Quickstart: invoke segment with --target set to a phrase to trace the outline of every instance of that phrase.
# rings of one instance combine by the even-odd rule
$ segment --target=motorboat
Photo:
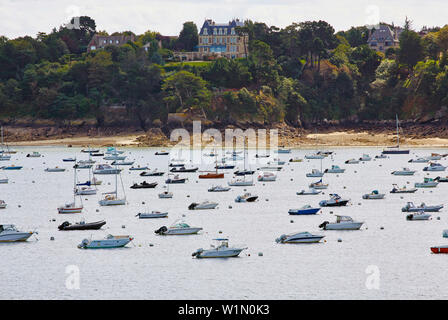
[[[169,166],[170,167],[185,167],[185,163],[184,162],[180,160],[176,161],[172,160],[174,161],[170,163]]]
[[[373,190],[371,193],[365,194],[361,197],[364,199],[384,199],[385,195],[386,194],[379,193],[378,190]]]
[[[106,153],[106,154],[117,155],[125,153],[123,152],[125,151],[119,150],[118,150],[114,147],[108,147]]]
[[[165,191],[161,193],[158,196],[159,198],[164,199],[173,198],[173,193],[168,191]]]
[[[227,164],[218,164],[220,165],[216,165],[215,168],[216,169],[226,170],[230,169],[234,169],[235,167],[235,165]]]
[[[38,152],[35,151],[30,154],[27,154],[26,157],[37,158],[37,157],[41,157],[41,154]]]
[[[415,159],[411,159],[407,162],[412,163],[427,163],[430,161],[426,158],[424,158],[420,157],[420,158]]]
[[[298,233],[292,233],[287,235],[283,234],[278,238],[276,240],[277,243],[316,243],[321,241],[325,236],[320,235],[312,234],[308,232],[300,232]]]
[[[146,166],[142,166],[144,167],[137,166],[139,167],[132,167],[128,169],[131,171],[145,170],[149,170],[150,169]]]
[[[322,191],[314,189],[315,188],[310,188],[310,189],[306,191],[307,190],[302,190],[298,192],[295,193],[298,195],[317,195],[321,193]]]
[[[360,161],[371,161],[371,157],[367,154],[363,154],[362,157],[359,158]]]
[[[11,156],[9,155],[0,154],[0,161],[9,161],[11,158]]]
[[[65,158],[61,161],[66,162],[76,162],[76,158]]]
[[[324,173],[317,169],[312,169],[312,172],[311,173],[307,173],[306,176],[307,177],[323,177]]]
[[[9,180],[8,178],[0,178],[0,184],[6,184],[10,181]]]
[[[118,174],[123,170],[121,169],[115,168],[111,166],[108,164],[97,164],[93,172],[95,174]]]
[[[448,154],[441,154],[435,153],[431,153],[431,155],[426,158],[429,160],[440,160],[448,155]]]
[[[65,170],[65,168],[53,167],[55,168],[47,168],[43,171],[48,172],[64,172]]]
[[[0,209],[5,209],[7,207],[7,203],[3,200],[0,200]]]
[[[140,176],[162,176],[166,173],[164,172],[159,171],[156,169],[153,170],[148,172],[144,171],[145,172],[140,173]]]
[[[318,213],[321,209],[322,208],[313,208],[312,206],[308,205],[304,205],[304,206],[298,209],[289,209],[288,213],[291,215],[313,215]]]
[[[216,185],[218,186],[213,186],[207,190],[209,191],[207,192],[226,192],[232,189],[228,187],[224,187],[220,185]]]
[[[163,235],[187,235],[196,234],[204,228],[198,227],[192,227],[188,225],[185,221],[181,220],[177,220],[169,227],[163,226],[155,231],[156,234]]]
[[[392,193],[413,193],[417,191],[419,189],[415,188],[409,188],[409,189],[404,186],[401,188],[397,187],[399,186],[395,184],[393,184],[393,189],[389,192]]]
[[[205,249],[201,248],[197,249],[192,255],[193,257],[200,258],[223,258],[236,257],[244,250],[248,247],[229,247],[228,243],[228,239],[224,238],[219,238],[217,239],[213,239],[214,241],[218,241],[218,245],[211,245],[209,249]]]
[[[25,241],[35,232],[23,232],[18,230],[15,225],[11,224],[4,224],[0,225],[0,242],[12,242]]]
[[[198,169],[198,167],[191,168],[187,168],[183,166],[181,167],[175,167],[170,170],[170,172],[175,173],[192,173],[197,171]]]
[[[189,210],[200,210],[215,209],[218,205],[218,203],[209,201],[205,201],[201,203],[191,203],[188,207]]]
[[[155,152],[155,155],[169,155],[169,152],[164,150],[160,151]]]
[[[254,184],[255,183],[251,180],[239,179],[234,179],[229,182],[228,183],[229,186],[253,186]]]
[[[105,238],[100,240],[84,239],[78,246],[78,248],[85,249],[91,249],[112,248],[117,248],[126,246],[126,245],[134,239],[131,236],[127,235],[114,236],[109,234]]]
[[[437,186],[439,182],[438,182],[431,178],[425,177],[423,182],[413,184],[417,188],[430,188],[437,187]]]
[[[351,217],[347,216],[342,216],[336,215],[336,222],[331,223],[327,221],[325,221],[318,227],[323,229],[324,230],[359,230],[364,222],[358,222],[354,221]]]
[[[349,201],[349,200],[341,198],[338,194],[330,194],[330,199],[328,200],[323,200],[319,202],[319,205],[322,207],[329,207],[342,206],[346,206]]]
[[[280,154],[287,154],[291,153],[292,149],[280,148],[274,151]]]
[[[431,162],[430,164],[429,162],[429,166],[423,168],[423,171],[445,171],[446,167],[438,163]]]
[[[261,167],[257,170],[268,171],[281,171],[282,167],[283,166],[264,166],[262,167]]]
[[[84,153],[98,153],[99,151],[99,149],[93,149],[90,148],[86,149],[82,149],[81,152]]]
[[[85,230],[97,230],[101,229],[102,226],[106,224],[106,221],[102,220],[100,221],[87,223],[84,221],[72,224],[70,222],[66,221],[57,227],[61,231]]]
[[[423,211],[419,211],[411,214],[409,214],[406,216],[406,220],[413,221],[425,220],[429,220],[431,216],[431,214],[426,213]]]
[[[93,195],[97,193],[97,190],[94,188],[93,188],[86,186],[82,186],[75,188],[75,194],[78,195]]]
[[[95,160],[89,159],[87,160],[80,160],[79,159],[78,164],[84,165],[85,164],[95,164],[96,162]]]
[[[83,163],[79,164],[81,163],[74,163],[76,164],[72,167],[75,169],[91,169],[93,165],[91,164],[86,163],[82,164]]]
[[[379,154],[381,155],[377,155],[376,154],[375,159],[384,159],[389,158],[384,154]]]
[[[257,178],[258,181],[266,182],[267,181],[276,181],[277,176],[274,173],[270,172],[262,172]]]
[[[22,166],[11,165],[9,166],[4,166],[0,168],[3,170],[20,170],[24,167]]]
[[[408,169],[410,168],[405,167],[401,169],[403,170],[397,170],[392,172],[391,174],[394,175],[402,176],[406,176],[415,175],[413,174],[417,171],[413,170]]]
[[[346,164],[357,164],[361,161],[360,160],[352,159],[348,159],[350,160],[346,160],[345,163]]]
[[[114,161],[121,160],[125,160],[126,158],[126,156],[122,156],[117,154],[111,154],[113,155],[109,155],[102,158],[105,160],[110,160]]]
[[[256,153],[255,158],[267,158],[271,156],[268,154],[257,154]]]
[[[132,166],[134,163],[134,161],[114,161],[110,164],[114,165],[123,166]]]
[[[173,178],[169,178],[165,180],[165,183],[168,184],[174,184],[185,183],[187,179],[188,178],[180,178],[179,175],[174,175],[174,177]]]
[[[250,193],[246,193],[242,195],[238,195],[235,200],[235,202],[239,203],[250,202],[255,202],[258,198],[259,197]]]
[[[322,150],[319,151],[315,154],[320,155],[324,155],[325,157],[329,157],[328,156],[333,154],[333,151],[320,151]]]
[[[344,173],[345,171],[345,169],[341,168],[337,165],[332,165],[331,168],[327,169],[325,169],[324,173]]]
[[[329,185],[330,184],[326,184],[322,182],[322,179],[316,182],[311,183],[309,186],[311,188],[318,189],[316,190],[327,189]]]
[[[158,184],[157,182],[149,183],[148,183],[145,181],[144,181],[139,184],[135,183],[129,188],[134,189],[138,189],[151,188],[155,188]]]
[[[291,163],[298,162],[303,162],[303,159],[297,157],[289,159],[289,162],[293,162]]]
[[[437,176],[439,177],[434,178],[434,181],[446,183],[444,182],[448,182],[448,175],[447,177],[443,177]]]
[[[168,217],[168,212],[153,211],[151,212],[137,213],[139,214],[135,215],[139,217],[139,219],[144,219],[159,218],[163,218]]]
[[[233,173],[237,176],[253,175],[256,172],[252,170],[238,170]]]
[[[100,157],[104,156],[104,153],[89,153],[89,155],[93,157],[97,157],[102,156]]]
[[[437,212],[441,210],[444,206],[442,205],[435,205],[429,206],[422,202],[419,206],[415,206],[413,202],[407,202],[407,204],[402,208],[402,212],[422,212],[420,211],[427,212]]]
[[[324,159],[326,156],[323,154],[318,154],[314,153],[316,154],[306,155],[305,154],[305,159]]]

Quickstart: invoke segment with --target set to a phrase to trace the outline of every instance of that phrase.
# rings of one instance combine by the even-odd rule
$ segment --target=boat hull
[[[326,227],[322,228],[325,230],[359,230],[361,227],[363,223],[361,222],[352,222],[348,223],[330,223],[324,226]]]
[[[196,255],[197,258],[223,258],[236,257],[245,249],[234,248],[236,249],[220,250],[205,250],[202,252]]]
[[[322,208],[312,208],[308,209],[291,209],[287,212],[291,215],[313,215],[318,213],[321,209]]]
[[[18,233],[13,233],[4,235],[0,235],[0,242],[18,242],[25,241],[34,233],[30,232],[16,232]]]

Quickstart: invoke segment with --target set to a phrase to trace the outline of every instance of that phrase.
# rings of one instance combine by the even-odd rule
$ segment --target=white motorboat
[[[427,158],[427,159],[432,161],[435,160],[440,160],[448,155],[448,154],[441,154],[435,153],[431,153],[431,155],[425,158]]]
[[[258,196],[254,195],[253,195],[250,193],[246,193],[242,195],[238,195],[235,199],[235,202],[239,203],[250,202],[255,202],[258,198]]]
[[[35,151],[30,154],[27,154],[26,157],[34,158],[41,157],[41,154],[38,152]]]
[[[55,168],[47,168],[43,171],[48,172],[64,172],[65,170],[65,168],[53,167]]]
[[[97,164],[93,172],[95,174],[119,174],[122,170],[123,169],[114,168],[111,166],[107,164]]]
[[[25,241],[35,232],[22,232],[18,230],[17,229],[14,224],[3,224],[5,225],[0,225],[0,242],[10,242]]]
[[[139,213],[135,216],[138,216],[140,220],[141,219],[160,218],[162,218],[168,217],[168,212],[153,211],[151,212],[147,212]]]
[[[378,190],[373,190],[371,193],[365,194],[361,197],[364,199],[384,199],[385,195],[386,194],[379,193]]]
[[[87,159],[89,160],[80,160],[79,159],[78,164],[83,165],[87,165],[92,164],[92,165],[96,163],[96,161],[91,159]]]
[[[316,243],[318,242],[326,236],[312,234],[308,232],[300,232],[298,233],[292,233],[287,235],[283,234],[278,238],[276,240],[277,243]]]
[[[330,184],[326,184],[322,182],[322,179],[316,182],[311,183],[309,186],[311,188],[317,189],[318,190],[327,189],[329,185]]]
[[[209,201],[205,201],[201,203],[191,203],[188,207],[189,210],[200,210],[215,209],[218,205],[218,203]]]
[[[123,166],[132,166],[134,163],[134,161],[114,161],[110,164],[114,165]]]
[[[3,200],[0,200],[0,209],[5,209],[7,207],[7,203]]]
[[[0,184],[7,184],[9,181],[9,179],[7,178],[1,178],[0,180]]]
[[[207,190],[209,191],[207,192],[226,192],[232,189],[228,187],[224,187],[220,185],[216,185],[218,186],[213,186]]]
[[[306,191],[307,190],[302,190],[298,192],[295,193],[298,195],[317,195],[321,193],[322,191],[314,189],[315,188],[310,188],[310,189]]]
[[[173,198],[173,193],[168,191],[165,191],[159,194],[158,195],[159,198],[164,199]]]
[[[345,171],[345,169],[341,168],[340,167],[336,165],[332,165],[330,169],[327,169],[323,172],[326,173],[344,173]]]
[[[425,177],[423,182],[413,184],[417,188],[429,188],[438,187],[436,186],[440,183],[431,178]]]
[[[307,177],[323,177],[324,173],[317,169],[312,169],[312,172],[311,173],[307,173],[306,176]]]
[[[346,160],[345,163],[346,164],[357,164],[361,161],[360,160],[352,159],[348,159],[350,160]]]
[[[399,188],[397,184],[393,184],[393,189],[389,192],[392,193],[413,193],[417,191],[417,188],[409,188],[409,189],[405,186],[404,186],[401,188]]]
[[[420,211],[418,212],[414,212],[416,213],[409,214],[406,216],[406,220],[413,221],[425,220],[429,220],[431,216],[432,215],[424,212],[425,211]]]
[[[112,154],[114,155],[109,155],[102,158],[105,160],[111,160],[115,161],[120,160],[125,160],[126,158],[126,156],[122,156],[117,154]]]
[[[276,152],[280,154],[287,154],[291,153],[292,149],[280,148],[278,150],[274,150],[274,152]]]
[[[254,184],[253,180],[237,179],[233,179],[232,181],[228,182],[228,185],[231,186],[253,186]]]
[[[322,154],[313,154],[309,155],[305,155],[305,159],[324,159],[326,156]]]
[[[258,170],[267,171],[280,171],[282,170],[282,166],[264,166],[259,168],[258,169]]]
[[[415,175],[413,174],[417,171],[413,170],[408,169],[410,168],[405,167],[401,169],[403,170],[397,170],[392,172],[391,174],[401,176],[406,176]]]
[[[418,206],[414,206],[416,205],[412,202],[407,202],[407,204],[402,208],[402,212],[437,212],[441,210],[444,206],[442,205],[427,205],[423,202]]]
[[[105,238],[100,240],[84,239],[78,246],[78,248],[85,249],[91,249],[112,248],[116,248],[123,247],[133,240],[132,236],[126,235],[116,236],[108,234]]]
[[[218,246],[211,245],[209,249],[205,250],[201,248],[195,251],[191,256],[198,258],[221,258],[236,257],[244,250],[248,247],[229,247],[228,243],[228,239],[224,238],[219,238],[217,239],[212,239],[219,242]]]
[[[446,169],[446,167],[438,163],[431,162],[430,164],[429,162],[429,166],[423,168],[423,171],[445,171]]]
[[[332,223],[325,221],[320,225],[319,224],[319,228],[323,228],[323,230],[359,230],[364,222],[358,222],[354,221],[351,217],[347,216],[341,216],[337,215],[336,218],[336,222]]]
[[[185,221],[181,220],[177,220],[169,227],[163,226],[155,231],[156,234],[163,235],[187,235],[196,234],[204,228],[198,227],[192,227],[188,225]]]
[[[363,154],[362,157],[359,158],[360,161],[371,161],[371,157],[367,154]]]
[[[274,173],[270,172],[262,172],[257,178],[258,181],[264,181],[262,182],[271,181],[276,181],[277,176]]]
[[[420,158],[415,159],[411,159],[407,162],[412,163],[427,163],[430,161],[426,158],[424,158],[420,157]]]

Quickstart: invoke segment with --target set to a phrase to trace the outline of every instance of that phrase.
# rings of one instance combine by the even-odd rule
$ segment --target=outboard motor
[[[408,220],[412,220],[413,218],[413,214],[410,214],[406,216],[407,221]]]
[[[157,230],[155,230],[155,233],[158,234],[162,235],[163,234],[168,230],[166,226],[163,226]]]
[[[189,210],[194,210],[198,204],[199,203],[191,203],[188,207]]]
[[[192,253],[193,258],[194,257],[198,255],[204,251],[203,248],[199,248],[201,249],[197,249],[194,253]]]
[[[283,243],[283,241],[288,237],[284,234],[282,235],[278,238],[276,240],[277,243]]]
[[[321,228],[325,229],[326,225],[329,224],[329,221],[324,221],[323,223],[319,225],[319,228]]]
[[[58,227],[59,230],[62,230],[66,227],[70,225],[71,224],[67,221],[64,222],[60,225]]]

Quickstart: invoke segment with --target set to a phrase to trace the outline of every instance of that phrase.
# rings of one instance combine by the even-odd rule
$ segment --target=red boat
[[[199,175],[199,178],[202,179],[215,179],[224,178],[224,173],[206,173],[208,174]]]
[[[448,253],[448,246],[439,246],[435,247],[431,247],[431,251],[434,253],[438,254],[439,253]]]

